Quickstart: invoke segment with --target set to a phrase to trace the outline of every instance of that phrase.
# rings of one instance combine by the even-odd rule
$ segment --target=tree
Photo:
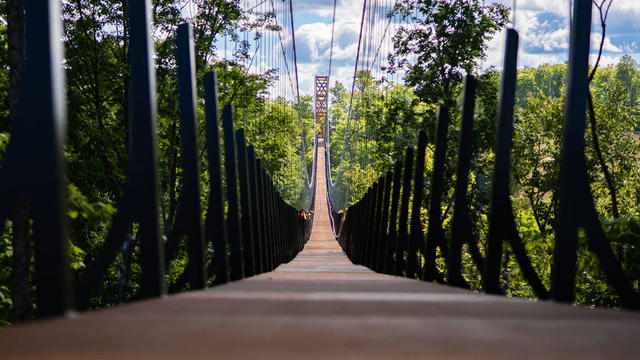
[[[526,67],[518,71],[517,77],[516,100],[519,107],[526,107],[529,95],[541,93],[552,98],[558,98],[562,96],[561,92],[565,84],[566,72],[566,66],[559,64],[551,65],[545,64],[535,68]]]
[[[626,89],[627,95],[627,100],[625,105],[631,108],[633,108],[640,94],[640,72],[638,63],[629,55],[625,54],[620,60],[615,69],[615,78],[622,83]]]
[[[417,132],[425,127],[425,113],[434,111],[434,108],[420,101],[410,87],[401,84],[383,83],[374,80],[368,71],[362,70],[357,73],[350,118],[348,118],[350,99],[350,95],[341,83],[337,82],[330,90],[331,104],[329,109],[331,132],[330,140],[331,158],[331,165],[333,180],[339,178],[336,193],[347,194],[345,203],[333,203],[338,209],[358,200],[378,177],[393,167],[393,162],[403,157],[406,146],[415,146]]]
[[[422,100],[429,103],[450,102],[457,97],[455,92],[465,73],[472,73],[480,61],[486,57],[486,42],[492,38],[498,30],[507,24],[509,9],[501,4],[480,5],[480,0],[461,1],[449,0],[400,0],[393,9],[393,13],[401,16],[409,25],[401,26],[394,36],[394,53],[390,55],[391,71],[406,69],[405,83],[415,87],[416,95]],[[411,64],[410,60],[414,55],[416,59]]]

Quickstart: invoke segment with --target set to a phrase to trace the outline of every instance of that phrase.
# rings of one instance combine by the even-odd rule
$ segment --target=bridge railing
[[[19,196],[27,195],[32,203],[34,225],[35,281],[37,315],[44,316],[61,314],[71,309],[86,309],[91,298],[118,254],[123,253],[126,265],[135,244],[140,246],[140,265],[142,273],[137,298],[152,298],[166,293],[165,267],[175,256],[182,238],[186,239],[188,262],[185,270],[171,290],[180,291],[188,284],[190,289],[204,289],[209,281],[220,284],[269,271],[284,262],[290,261],[303,247],[309,236],[313,219],[284,201],[252,146],[248,145],[243,130],[234,130],[232,105],[227,105],[219,115],[216,73],[210,72],[203,77],[206,120],[206,146],[210,184],[206,215],[203,225],[200,191],[199,147],[197,141],[198,127],[196,107],[197,95],[192,27],[187,24],[179,25],[176,36],[182,149],[183,188],[175,223],[166,231],[166,242],[162,237],[157,165],[156,97],[150,0],[130,1],[128,11],[130,30],[129,50],[131,71],[130,126],[131,149],[130,166],[124,193],[107,235],[94,261],[90,263],[81,279],[73,285],[70,277],[66,206],[66,186],[63,151],[67,119],[60,5],[58,0],[25,1],[26,60],[21,94],[17,108],[14,128],[0,172],[0,222],[4,222],[13,210]],[[221,118],[225,147],[220,144],[219,123]],[[133,236],[134,223],[140,230]]]
[[[481,272],[482,287],[485,292],[499,294],[503,293],[500,283],[503,260],[503,243],[509,243],[524,277],[538,298],[567,302],[574,301],[578,228],[585,229],[589,238],[589,247],[599,260],[608,282],[616,291],[624,308],[640,308],[640,297],[627,278],[606,237],[596,212],[586,170],[584,145],[591,10],[591,0],[576,0],[574,4],[568,72],[568,86],[563,129],[564,133],[561,157],[559,215],[552,264],[551,290],[546,288],[532,264],[517,229],[510,194],[509,183],[517,61],[518,33],[510,28],[507,32],[503,71],[499,99],[488,238],[484,256],[480,251],[476,229],[471,221],[468,190],[472,147],[476,81],[472,75],[466,77],[463,99],[451,233],[447,240],[442,224],[441,200],[443,195],[444,172],[450,116],[446,106],[441,106],[438,112],[433,168],[428,200],[428,228],[425,236],[422,229],[421,206],[425,197],[423,193],[425,166],[424,162],[427,139],[425,132],[420,132],[417,148],[406,148],[406,158],[397,162],[393,170],[378,178],[362,199],[348,209],[338,237],[339,242],[351,260],[379,272],[470,288],[461,272],[462,248],[466,244],[475,267]],[[436,255],[439,248],[447,266],[442,273],[436,265]],[[409,204],[412,208],[409,219]]]

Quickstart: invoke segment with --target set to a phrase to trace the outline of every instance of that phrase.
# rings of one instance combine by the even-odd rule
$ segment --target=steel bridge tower
[[[326,131],[325,127],[326,125],[328,102],[328,94],[329,76],[315,76],[315,94],[314,99],[315,119],[318,130],[319,136],[324,136]]]

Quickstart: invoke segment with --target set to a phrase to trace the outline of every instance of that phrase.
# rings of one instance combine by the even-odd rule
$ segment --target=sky
[[[568,19],[571,0],[518,0],[516,4],[515,19],[515,29],[519,32],[520,41],[518,67],[532,67],[544,64],[564,63],[568,57],[569,40]],[[331,35],[333,0],[293,0],[294,18],[300,88],[301,94],[313,94],[314,75],[327,75]],[[630,55],[640,63],[640,0],[613,0],[607,21],[604,49],[601,65],[615,64],[625,53]],[[350,87],[353,74],[362,11],[363,1],[345,0],[337,0],[332,72],[332,83],[337,80]],[[503,30],[488,43],[487,58],[481,65],[481,70],[492,66],[501,69],[505,35]],[[594,6],[593,11],[592,30],[591,63],[594,63],[601,37],[601,30],[598,10]],[[486,3],[500,2],[512,8],[513,0],[493,0]]]

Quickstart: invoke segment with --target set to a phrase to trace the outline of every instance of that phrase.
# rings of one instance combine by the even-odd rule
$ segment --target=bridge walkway
[[[327,212],[324,171],[318,171],[315,221],[311,238],[304,249],[292,262],[280,266],[275,271],[207,290],[190,292],[62,318],[35,322],[0,330],[0,358],[5,359],[244,359],[409,359],[484,358],[489,359],[538,358],[634,358],[640,354],[640,314],[620,311],[586,309],[551,303],[533,302],[477,293],[446,286],[378,274],[350,262],[333,238]],[[318,168],[324,170],[324,153],[319,151]]]

